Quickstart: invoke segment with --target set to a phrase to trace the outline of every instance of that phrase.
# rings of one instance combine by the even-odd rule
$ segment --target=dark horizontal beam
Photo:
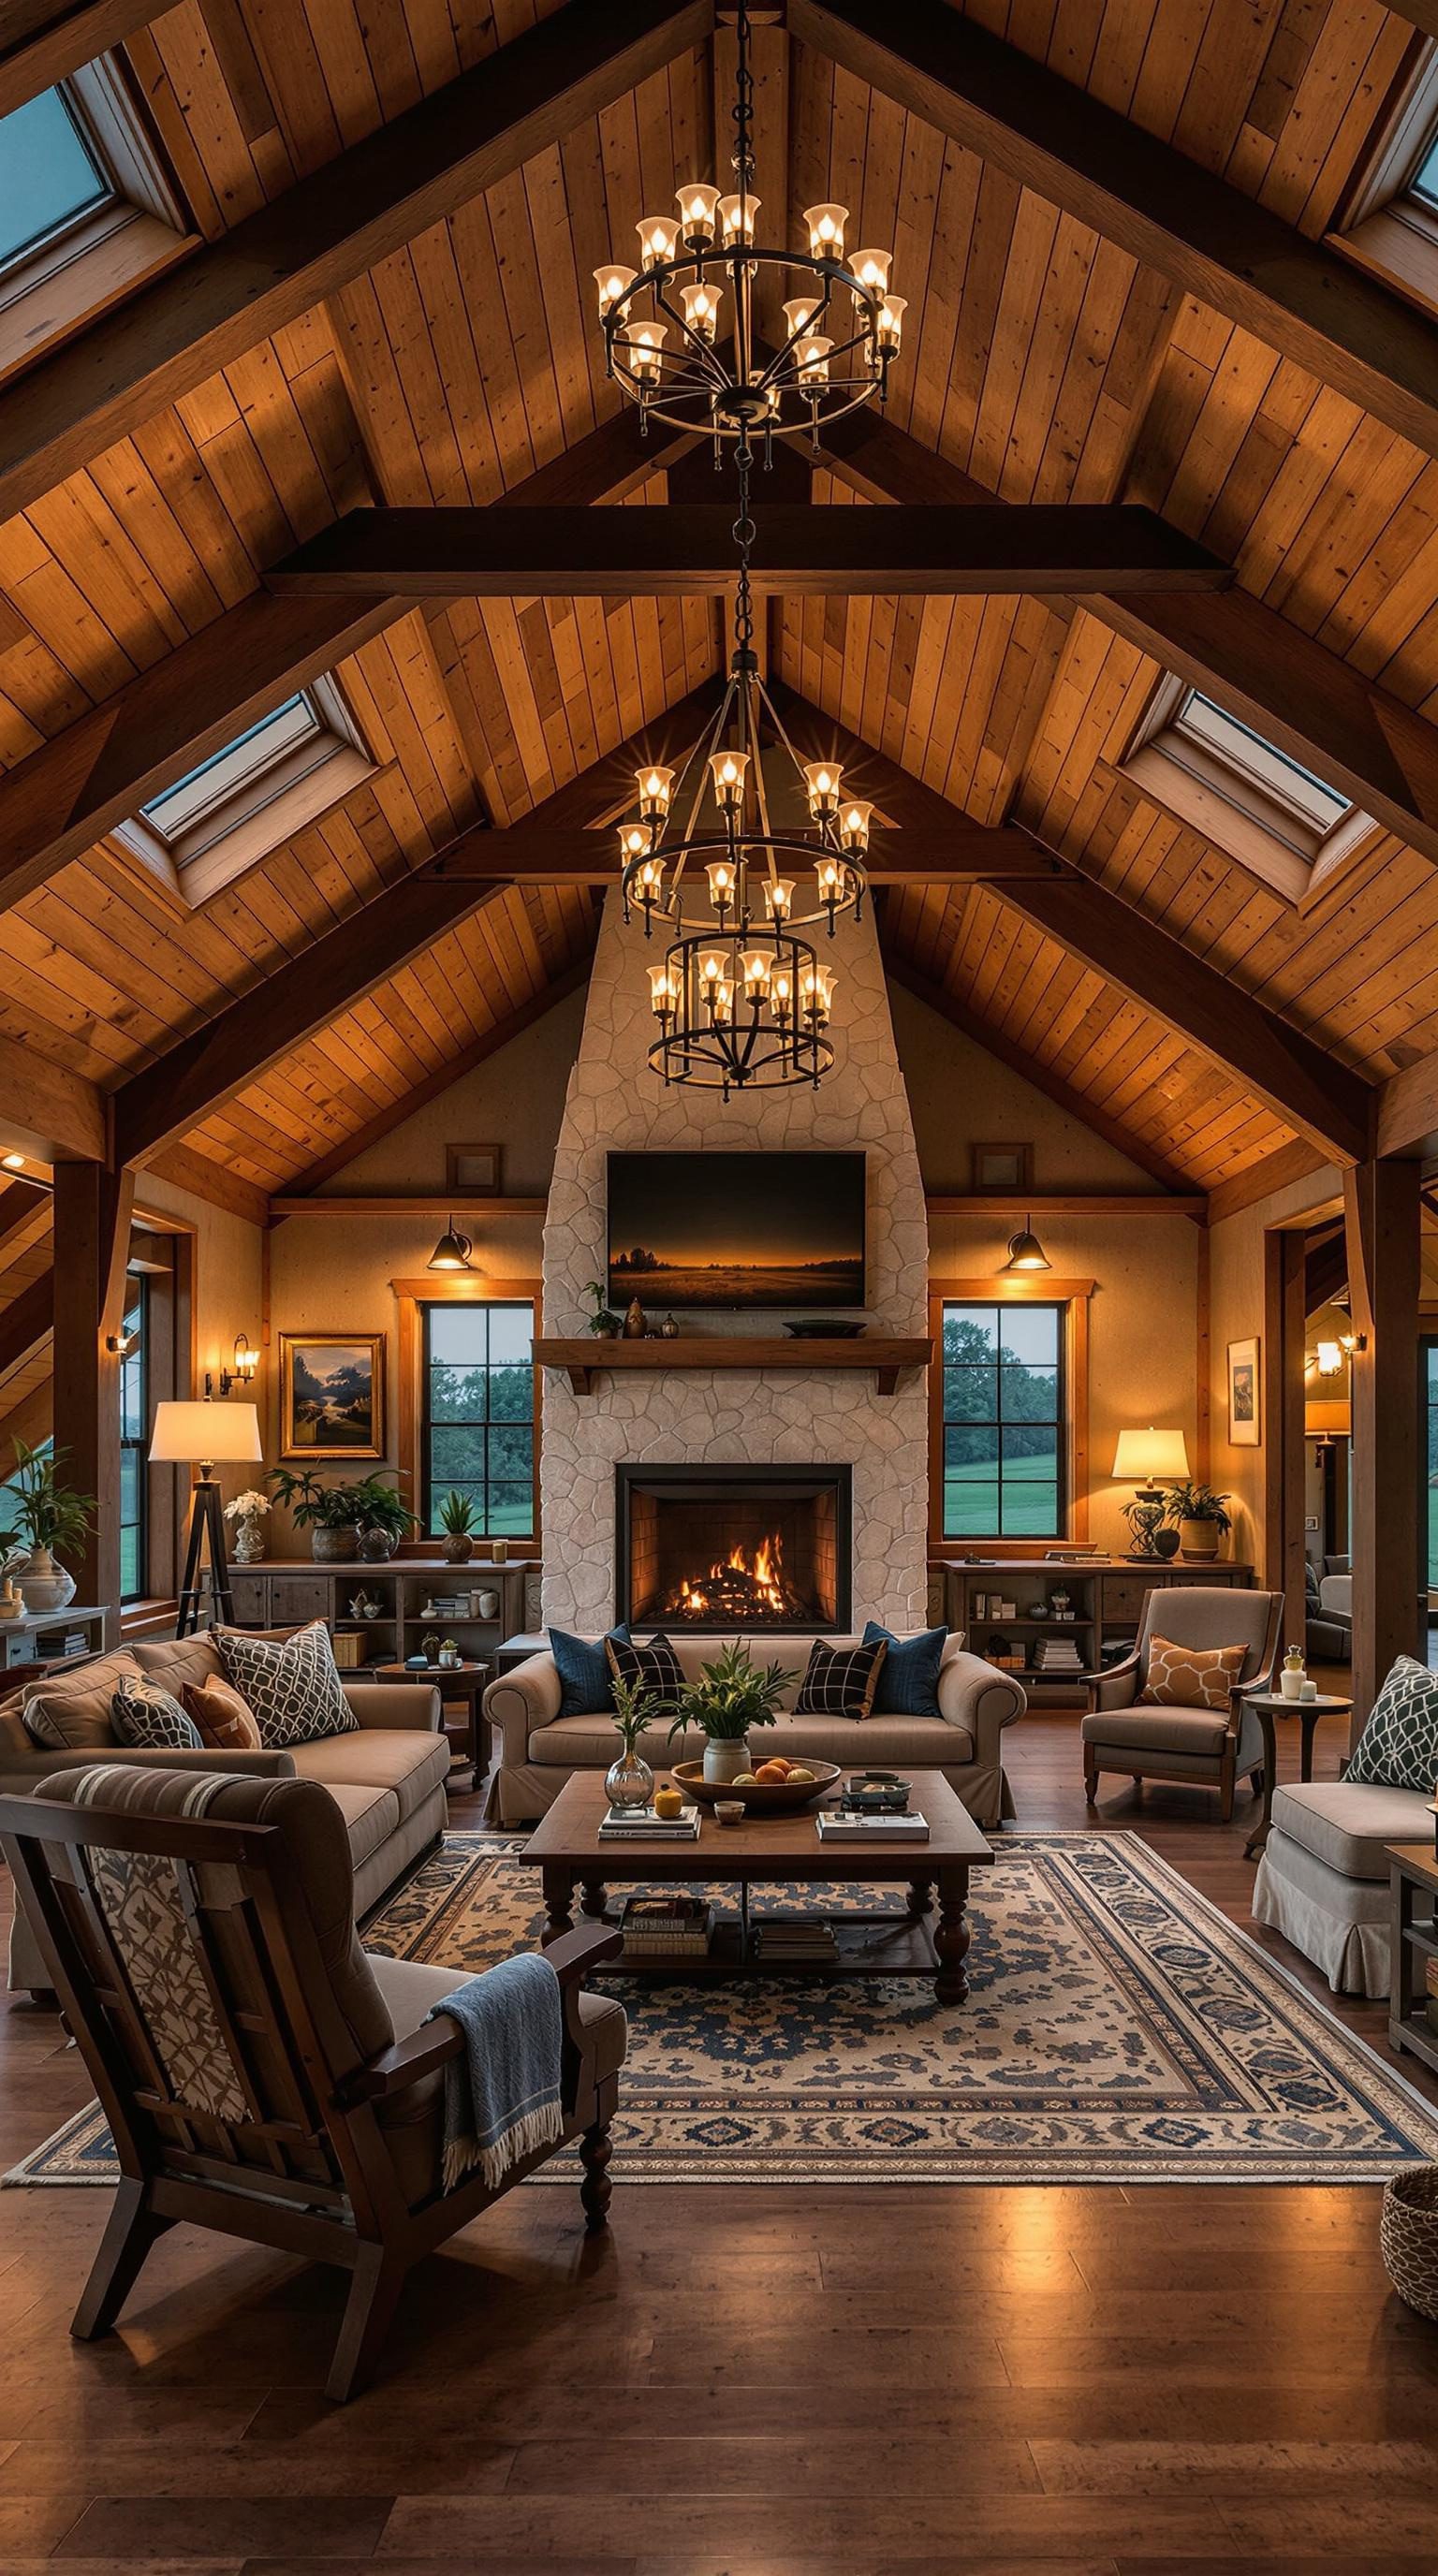
[[[1138,124],[993,35],[942,0],[788,0],[790,37],[829,56],[914,116],[1107,238],[1365,409],[1430,455],[1438,455],[1438,339],[1430,320],[1348,262]]]
[[[1070,873],[1065,863],[1019,830],[989,828],[968,823],[951,809],[952,820],[944,828],[889,837],[872,851],[867,869],[875,885],[937,885],[963,878],[995,879],[1049,877]],[[584,830],[568,833],[532,831],[522,824],[507,830],[473,830],[425,872],[451,881],[504,880],[515,883],[616,886],[620,877],[615,843],[610,832]]]
[[[6,0],[0,44],[0,118],[142,28],[158,12],[163,0],[80,0],[80,5],[54,7],[49,0]]]
[[[752,574],[756,592],[776,596],[938,595],[1070,592],[1088,588],[1166,592],[1221,589],[1234,579],[1231,567],[1144,507],[1127,504],[893,508],[881,514],[850,508],[762,503],[755,509]],[[579,508],[379,508],[353,511],[266,574],[270,590],[289,593],[384,592],[409,597],[731,595],[736,581],[733,505],[709,502],[617,512]]]

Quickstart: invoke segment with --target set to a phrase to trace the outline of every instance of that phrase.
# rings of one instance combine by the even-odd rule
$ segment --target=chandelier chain
[[[744,0],[739,0],[736,15],[737,64],[735,105],[730,115],[735,129],[736,145],[733,162],[741,195],[748,197],[752,190],[754,175],[753,139],[753,80],[750,61],[748,11]]]
[[[735,458],[739,500],[738,513],[731,531],[738,549],[739,564],[735,609],[734,633],[736,649],[747,656],[752,649],[753,631],[751,573],[752,547],[756,529],[750,502],[750,478],[753,461],[752,449],[746,436],[738,443]]]

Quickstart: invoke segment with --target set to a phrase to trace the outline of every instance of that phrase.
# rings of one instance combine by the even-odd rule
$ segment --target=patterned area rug
[[[652,1984],[606,1977],[631,2016],[613,2173],[625,2182],[1066,2183],[1379,2181],[1405,2163],[1438,2155],[1438,2116],[1132,1833],[1008,1833],[997,1837],[997,1866],[974,1877],[969,2002],[941,2008],[927,1982],[911,1977]],[[521,1838],[459,1830],[366,1931],[368,1947],[473,1973],[537,1941],[542,1921],[535,1872],[520,1866]],[[116,2171],[102,2118],[92,2106],[5,2178],[16,2184],[110,2182]],[[803,1891],[774,1889],[755,1905],[802,1911]],[[893,1902],[894,1890],[850,1889],[856,1910]],[[567,2158],[535,2179],[571,2182]]]

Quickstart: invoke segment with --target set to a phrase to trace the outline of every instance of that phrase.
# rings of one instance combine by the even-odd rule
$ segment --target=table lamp
[[[1187,1481],[1190,1473],[1184,1436],[1180,1430],[1148,1428],[1124,1430],[1118,1436],[1112,1471],[1113,1478],[1136,1485],[1135,1500],[1123,1508],[1133,1541],[1128,1560],[1138,1562],[1163,1561],[1155,1539],[1164,1516],[1165,1500],[1159,1481]]]
[[[212,1470],[217,1462],[259,1462],[263,1455],[256,1405],[205,1400],[163,1400],[157,1403],[148,1455],[152,1463],[199,1465],[199,1481],[195,1484],[176,1635],[182,1638],[199,1627],[205,1543],[208,1539],[209,1589],[215,1613],[234,1621],[220,1492]]]

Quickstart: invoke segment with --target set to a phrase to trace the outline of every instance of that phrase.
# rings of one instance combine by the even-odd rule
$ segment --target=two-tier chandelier
[[[906,300],[889,292],[890,252],[868,248],[846,256],[847,208],[835,203],[806,209],[808,255],[758,246],[748,12],[741,0],[737,12],[734,193],[700,181],[677,190],[678,217],[646,216],[639,221],[640,269],[610,261],[594,271],[609,372],[648,419],[709,434],[718,442],[808,434],[817,442],[823,425],[871,400],[886,401],[890,367],[900,345]],[[761,344],[755,323],[760,274],[768,271],[792,290],[783,305],[784,337],[770,350]]]

